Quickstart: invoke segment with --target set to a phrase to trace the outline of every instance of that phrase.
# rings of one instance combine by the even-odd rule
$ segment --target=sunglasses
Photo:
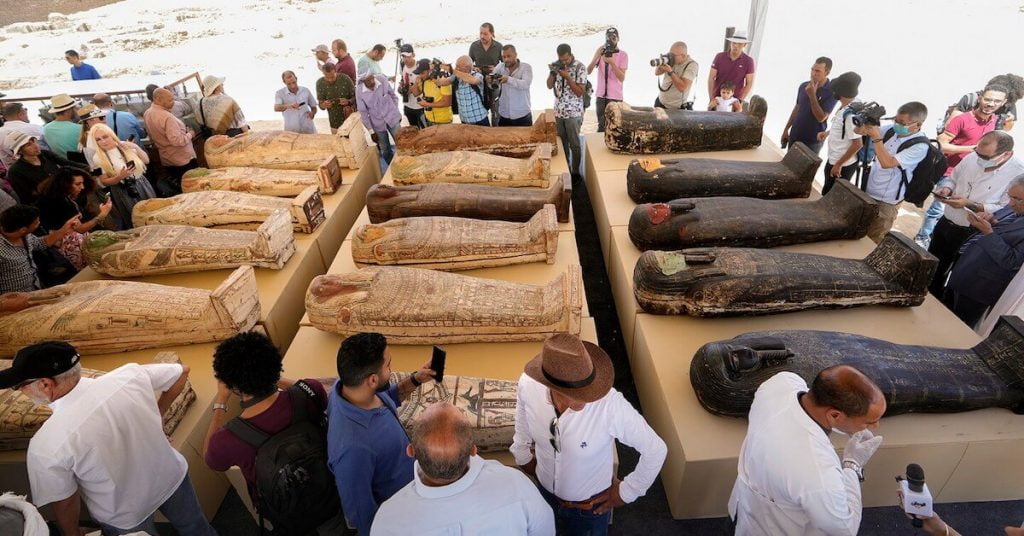
[[[552,419],[549,429],[551,436],[549,440],[552,447],[556,453],[560,453],[560,436],[557,425],[559,417],[557,416]]]

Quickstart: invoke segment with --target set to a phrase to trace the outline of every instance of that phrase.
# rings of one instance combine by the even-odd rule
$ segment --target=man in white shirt
[[[928,151],[927,136],[920,131],[927,116],[927,109],[924,104],[914,101],[900,106],[893,124],[882,129],[877,126],[864,124],[855,130],[857,134],[868,137],[874,148],[875,155],[867,181],[866,193],[878,202],[879,210],[876,219],[869,225],[867,236],[878,243],[891,228],[898,214],[898,209],[906,193],[904,180],[909,182],[917,165],[926,157]]]
[[[485,460],[478,456],[472,437],[470,424],[461,410],[449,403],[443,402],[429,407],[417,418],[406,453],[415,460],[414,480],[397,492],[380,506],[370,532],[371,536],[446,533],[444,534],[514,535],[549,536],[556,532],[551,509],[528,478],[521,473],[494,460]]]
[[[38,404],[48,404],[53,413],[31,440],[27,454],[27,466],[33,501],[38,507],[52,503],[58,526],[65,535],[79,535],[80,499],[84,500],[93,518],[102,526],[104,535],[126,534],[139,531],[158,534],[154,521],[154,512],[160,509],[181,535],[217,535],[204,517],[188,475],[187,462],[170,444],[163,432],[161,414],[184,388],[189,370],[183,364],[149,365],[128,364],[95,379],[81,377],[80,355],[68,343],[52,341],[39,343],[22,349],[16,354],[11,367],[0,372],[0,388],[16,388]],[[158,401],[153,392],[160,392]]]
[[[1009,203],[1008,185],[1013,178],[1024,173],[1024,161],[1014,155],[1014,138],[1004,131],[991,131],[981,137],[974,151],[962,159],[950,176],[939,182],[934,195],[936,199],[945,205],[943,215],[936,224],[928,250],[940,260],[928,291],[941,299],[949,271],[959,255],[960,248],[975,231],[968,219],[968,211],[976,213],[993,213]]]
[[[283,112],[284,130],[304,134],[313,134],[317,133],[313,120],[317,111],[318,103],[309,89],[298,85],[296,75],[291,70],[283,72],[282,79],[286,86],[276,91],[274,111]]]
[[[500,83],[500,92],[491,92],[498,95],[497,104],[498,117],[497,126],[532,126],[533,122],[531,109],[530,88],[533,78],[531,65],[519,61],[514,45],[507,44],[502,47],[502,62],[496,65],[492,74],[486,79],[488,84],[494,84],[494,76]]]
[[[3,105],[2,112],[5,122],[0,129],[0,162],[8,169],[18,159],[13,153],[11,147],[7,146],[4,142],[11,133],[17,131],[26,133],[30,136],[36,138],[42,149],[50,149],[45,143],[43,130],[41,126],[29,123],[29,117],[27,109],[20,102],[10,102]]]
[[[424,111],[417,97],[421,92],[420,86],[417,82],[417,75],[415,71],[418,64],[413,46],[409,44],[403,44],[400,48],[402,67],[401,79],[398,85],[398,91],[402,98],[404,114],[411,126],[425,129],[427,125]]]
[[[861,78],[856,72],[846,72],[831,81],[831,88],[840,105],[833,117],[829,130],[818,134],[819,141],[827,140],[827,157],[824,168],[824,178],[822,195],[827,194],[838,178],[852,180],[858,168],[857,154],[863,145],[862,137],[855,132],[856,127],[853,123],[853,114],[848,112],[851,103],[856,102]]]
[[[757,391],[748,416],[748,431],[740,451],[737,477],[729,502],[729,512],[736,525],[736,536],[759,535],[856,535],[861,521],[862,507],[860,483],[863,479],[863,467],[881,444],[882,436],[873,436],[869,429],[876,428],[886,408],[885,396],[872,381],[852,367],[840,365],[821,370],[809,390],[804,380],[792,372],[780,372],[761,384]],[[832,430],[851,435],[840,459],[828,436]]]
[[[644,495],[662,467],[667,451],[665,444],[631,405],[613,387],[614,373],[610,357],[597,346],[566,333],[551,335],[544,343],[541,353],[527,364],[518,385],[515,433],[510,450],[522,471],[537,478],[541,493],[554,510],[558,535],[607,535],[612,510]],[[634,448],[640,455],[636,469],[620,481],[613,473],[615,440]]]

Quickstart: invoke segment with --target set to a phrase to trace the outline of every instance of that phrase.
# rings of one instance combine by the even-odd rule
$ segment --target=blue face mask
[[[910,134],[910,128],[904,125],[897,123],[893,123],[893,130],[897,136],[905,136]]]

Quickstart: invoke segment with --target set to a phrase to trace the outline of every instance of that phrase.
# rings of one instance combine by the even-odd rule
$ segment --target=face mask
[[[897,123],[893,123],[893,130],[897,136],[907,136],[910,132],[910,128],[904,125]]]
[[[998,165],[998,161],[1002,155],[998,155],[993,158],[989,159],[981,158],[980,155],[977,159],[977,163],[979,167],[984,168],[992,167]]]

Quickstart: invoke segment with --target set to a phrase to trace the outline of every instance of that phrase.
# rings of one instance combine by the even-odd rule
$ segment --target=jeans
[[[491,126],[491,123],[489,117],[485,117],[485,118],[471,124],[479,126]]]
[[[206,521],[189,477],[187,473],[182,482],[175,491],[158,509],[171,523],[179,534],[191,536],[217,536],[216,532]],[[139,525],[128,529],[121,529],[100,523],[103,536],[113,536],[142,531],[155,535],[160,534],[155,527],[155,512]]]
[[[570,172],[573,176],[580,174],[582,155],[580,144],[580,130],[583,118],[581,117],[570,117],[564,118],[556,117],[555,121],[557,134],[561,139],[564,155],[570,167]]]
[[[377,139],[377,144],[381,158],[383,158],[386,164],[390,164],[394,155],[394,151],[389,138],[389,132],[392,139],[397,139],[397,132],[398,128],[388,126],[387,130],[375,132]]]
[[[824,182],[821,194],[825,196],[835,183],[835,179],[830,174],[833,167],[832,165],[826,162],[824,168]],[[850,181],[855,175],[857,168],[857,164],[855,163],[843,167],[840,171],[840,178]]]
[[[527,115],[514,119],[507,118],[499,115],[496,126],[532,126],[533,124],[532,113],[528,113]]]
[[[590,510],[562,507],[558,498],[549,492],[543,486],[537,485],[542,496],[552,508],[555,517],[556,533],[560,536],[603,536],[607,535],[612,512],[609,511],[599,515]]]
[[[935,198],[926,213],[920,229],[914,239],[922,242],[928,239],[932,236],[939,218],[943,215],[945,206],[941,201]]]
[[[612,99],[608,99],[601,97],[596,97],[596,111],[598,122],[598,128],[597,132],[604,132],[606,120],[605,117],[605,110],[609,102],[621,102],[620,100]]]
[[[419,128],[426,128],[427,124],[424,111],[423,109],[412,109],[408,107],[403,107],[404,114],[409,122],[409,125]]]

